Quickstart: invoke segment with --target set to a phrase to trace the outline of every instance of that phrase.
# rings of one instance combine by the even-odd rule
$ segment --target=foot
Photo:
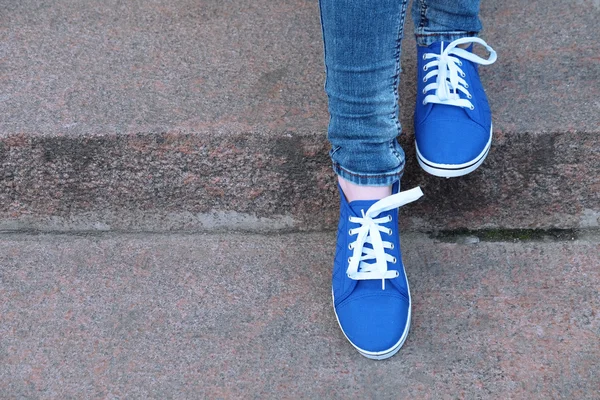
[[[472,172],[482,164],[490,149],[492,138],[492,128],[491,113],[486,96],[479,77],[477,65],[489,65],[496,61],[496,52],[482,40],[478,38],[463,38],[450,42],[438,42],[426,47],[418,45],[418,65],[417,102],[415,112],[415,137],[418,162],[425,171],[433,175],[447,178],[461,176]],[[490,53],[488,58],[484,59],[472,53],[473,43],[483,44]],[[459,47],[469,45],[466,49]]]
[[[338,177],[338,182],[340,187],[348,202],[351,202],[357,200],[378,200],[391,195],[392,190],[392,186],[364,186],[355,184],[339,176]]]
[[[410,325],[411,311],[411,302],[409,288],[401,257],[398,224],[398,208],[421,197],[423,192],[418,188],[398,193],[399,183],[393,186],[393,194],[380,200],[356,200],[348,203],[340,186],[341,206],[336,253],[333,272],[332,289],[334,309],[338,322],[345,336],[350,342],[363,356],[373,359],[384,359],[392,356],[400,349],[407,337]]]

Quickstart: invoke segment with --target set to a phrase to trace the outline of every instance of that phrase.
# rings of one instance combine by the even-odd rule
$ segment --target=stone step
[[[274,2],[263,0],[222,1],[160,0],[149,2],[58,0],[51,4],[28,1],[0,3],[0,230],[87,231],[91,230],[160,231],[235,229],[259,231],[332,229],[336,226],[338,197],[326,150],[327,103],[323,88],[322,43],[317,1],[297,0]],[[598,6],[595,2],[548,2],[543,6],[511,1],[482,3],[483,38],[498,51],[498,62],[480,70],[494,114],[494,143],[487,160],[479,170],[463,178],[446,180],[428,176],[418,168],[414,155],[411,120],[415,94],[415,48],[410,20],[406,26],[401,87],[401,116],[404,132],[400,139],[408,156],[403,188],[421,185],[426,197],[402,211],[406,228],[422,230],[472,228],[592,228],[600,226],[600,76]]]
[[[599,346],[600,324],[598,286],[600,271],[597,256],[600,246],[597,236],[566,241],[510,242],[437,241],[416,233],[403,235],[402,246],[412,297],[412,326],[408,339],[398,354],[382,363],[364,358],[347,342],[338,326],[331,304],[331,273],[335,236],[332,232],[262,235],[244,234],[185,235],[181,234],[19,235],[0,235],[0,398],[89,398],[164,399],[168,398],[333,399],[361,398],[394,399],[462,398],[473,399],[597,399],[600,385]]]

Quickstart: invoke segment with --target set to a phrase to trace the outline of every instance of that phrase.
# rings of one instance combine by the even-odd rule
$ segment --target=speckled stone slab
[[[327,103],[323,88],[324,74],[318,4],[314,0],[266,1],[216,1],[176,0],[172,1],[60,0],[49,2],[0,0],[0,230],[80,231],[85,230],[165,231],[230,229],[265,230],[332,229],[337,217],[337,193],[327,154]],[[465,178],[445,180],[427,176],[416,165],[412,135],[412,110],[414,101],[415,51],[410,22],[406,26],[401,87],[402,142],[408,157],[403,187],[422,186],[426,197],[404,213],[404,225],[413,229],[598,227],[600,214],[600,53],[598,16],[600,11],[597,1],[528,3],[513,0],[502,2],[483,1],[481,13],[485,28],[482,36],[498,51],[498,62],[480,70],[493,108],[495,139],[488,159],[481,169]]]
[[[335,246],[333,234],[304,234],[266,235],[218,234],[206,235],[126,235],[104,234],[100,236],[26,235],[0,236],[0,399],[50,399],[175,399],[184,398],[229,399],[407,399],[597,399],[600,394],[600,352],[599,237],[584,238],[568,241],[451,243],[433,240],[418,234],[403,235],[404,260],[412,291],[413,317],[410,335],[402,350],[390,360],[378,362],[361,357],[342,335],[332,310],[330,270]]]

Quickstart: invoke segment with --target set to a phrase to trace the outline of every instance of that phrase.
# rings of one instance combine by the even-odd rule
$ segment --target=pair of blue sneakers
[[[389,358],[399,350],[408,336],[411,318],[411,297],[401,255],[398,222],[398,208],[423,196],[419,187],[400,193],[398,181],[392,188],[392,195],[380,200],[348,202],[340,187],[340,217],[332,283],[332,291],[335,314],[343,333],[353,346],[365,357],[379,360]],[[417,102],[415,112],[415,143],[418,162],[425,171],[436,176],[451,178],[468,174],[481,165],[490,150],[492,134],[491,112],[477,70],[477,64],[488,65],[496,61],[496,52],[479,38],[462,38],[449,43],[439,42],[426,47],[418,46],[418,63]],[[484,59],[474,54],[472,49],[474,42],[483,45],[489,52],[489,57]],[[465,49],[459,45],[469,45]]]

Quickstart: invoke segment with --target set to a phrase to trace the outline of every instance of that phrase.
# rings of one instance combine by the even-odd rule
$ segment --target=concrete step
[[[317,2],[300,0],[277,2],[263,0],[221,1],[165,0],[143,1],[58,0],[48,4],[27,0],[18,2],[0,1],[0,230],[84,231],[89,230],[138,231],[210,230],[214,229],[279,230],[332,229],[337,220],[337,194],[326,151],[327,102],[323,90],[322,46]],[[414,158],[411,117],[414,100],[415,51],[410,22],[406,26],[401,91],[403,134],[400,138],[409,157],[403,187],[422,186],[426,198],[404,210],[404,226],[421,230],[469,228],[576,228],[600,226],[600,77],[598,4],[594,1],[529,3],[513,0],[482,3],[481,15],[486,28],[483,36],[500,54],[496,64],[481,69],[494,114],[494,143],[487,161],[481,169],[465,178],[445,180],[428,176],[419,169]]]
[[[597,399],[600,394],[600,354],[599,237],[588,234],[564,241],[477,242],[476,238],[446,237],[441,241],[416,233],[402,235],[404,260],[412,291],[413,313],[411,332],[402,350],[390,360],[378,362],[361,357],[340,333],[331,305],[330,273],[335,237],[330,233],[259,235],[248,234],[172,235],[107,233],[94,236],[45,235],[0,235],[0,398],[104,398],[151,399],[186,398],[229,399],[312,398],[439,399],[443,398],[490,399]]]

